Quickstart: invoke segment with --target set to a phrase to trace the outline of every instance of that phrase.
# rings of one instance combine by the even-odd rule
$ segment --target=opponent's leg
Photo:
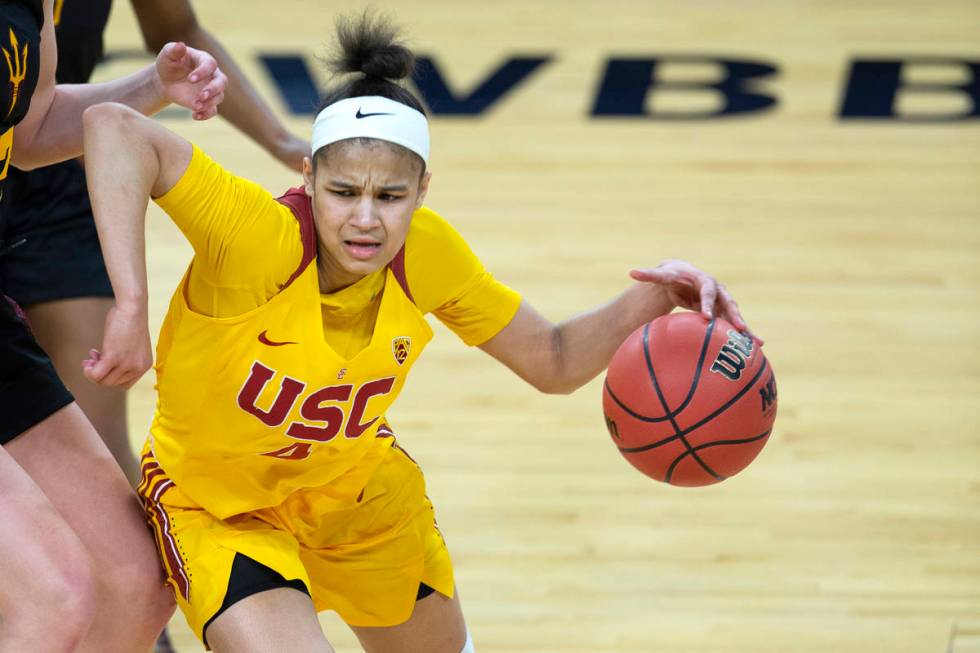
[[[452,599],[434,591],[428,596],[416,602],[412,616],[405,623],[390,627],[352,627],[366,653],[461,653],[467,640],[467,633],[457,591]]]
[[[8,443],[6,450],[40,488],[82,542],[92,560],[96,586],[97,612],[87,636],[76,650],[126,653],[150,649],[174,609],[173,595],[164,586],[161,566],[135,494],[103,443],[75,404],[70,404]]]
[[[207,627],[205,634],[208,643],[215,653],[264,653],[270,651],[289,651],[293,653],[333,653],[333,649],[323,634],[311,598],[303,592],[290,588],[278,588],[251,595],[235,603],[224,611]]]
[[[41,302],[24,307],[36,339],[49,356],[61,379],[75,397],[77,403],[102,439],[130,482],[135,485],[139,477],[139,467],[130,443],[127,422],[126,390],[97,385],[87,380],[83,374],[81,361],[89,357],[89,350],[101,344],[106,317],[114,299],[102,297],[82,297]],[[165,630],[158,640],[154,653],[168,653],[173,650]]]
[[[0,446],[0,595],[0,653],[31,651],[38,653],[73,650],[86,634],[95,615],[96,595],[91,561],[81,542],[36,485],[5,450]]]
[[[105,443],[130,482],[134,484],[138,479],[139,469],[129,441],[126,417],[126,390],[96,385],[85,378],[82,369],[82,361],[89,357],[88,350],[101,345],[105,319],[114,302],[111,298],[86,297],[44,302],[24,307],[36,340],[49,356],[61,379],[75,397],[77,403]]]

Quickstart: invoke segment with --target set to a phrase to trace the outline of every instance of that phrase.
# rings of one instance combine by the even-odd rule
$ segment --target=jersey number
[[[396,377],[387,377],[365,383],[356,388],[350,384],[330,386],[319,389],[309,394],[302,402],[299,412],[304,421],[292,421],[285,432],[288,436],[299,441],[281,449],[261,454],[274,457],[297,460],[308,457],[314,444],[329,441],[339,434],[343,426],[344,437],[352,439],[360,436],[379,420],[378,416],[362,423],[367,404],[371,397],[389,394],[394,384]],[[276,371],[257,361],[253,364],[248,378],[238,394],[237,402],[239,407],[272,428],[281,426],[306,387],[305,383],[287,376],[283,378],[276,396],[267,411],[257,405],[258,398],[269,381],[276,375]]]

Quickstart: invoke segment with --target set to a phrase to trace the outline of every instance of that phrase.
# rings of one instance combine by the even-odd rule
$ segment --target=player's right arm
[[[145,249],[145,216],[149,197],[162,195],[175,185],[190,163],[193,147],[189,142],[160,125],[121,105],[99,104],[87,109],[83,116],[85,164],[91,202],[106,265],[115,296],[115,305],[108,315],[101,353],[93,350],[84,370],[86,377],[97,383],[130,388],[153,364],[147,316],[148,300]]]
[[[296,220],[266,192],[250,182],[226,172],[184,138],[120,104],[101,104],[88,109],[83,116],[86,173],[95,220],[116,302],[107,319],[102,351],[94,351],[85,365],[85,376],[99,384],[129,387],[149,368],[152,360],[147,320],[147,289],[145,243],[145,215],[149,197],[156,198],[190,242],[196,254],[186,289],[192,310],[223,318],[249,310],[271,297],[296,268],[303,254]],[[270,246],[278,255],[269,258]]]

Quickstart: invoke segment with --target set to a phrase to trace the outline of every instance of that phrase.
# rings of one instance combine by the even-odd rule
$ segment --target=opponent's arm
[[[82,112],[88,107],[101,102],[121,102],[148,116],[172,102],[193,110],[194,119],[203,120],[215,115],[227,81],[213,57],[206,53],[178,43],[167,44],[160,52],[154,64],[132,75],[116,80],[99,84],[55,85],[57,58],[51,0],[45,0],[44,5],[45,18],[41,33],[41,54],[38,83],[32,96],[30,110],[17,127],[13,148],[13,162],[18,168],[29,169],[78,156],[82,150]]]
[[[199,24],[189,0],[131,0],[147,49],[154,53],[168,41],[179,40],[189,45],[213,54],[220,68],[228,76],[228,84],[225,90],[225,100],[219,108],[219,114],[286,165],[301,172],[303,156],[311,156],[309,143],[290,134],[216,38]]]
[[[147,288],[145,246],[145,216],[149,197],[159,197],[175,185],[190,163],[193,149],[189,142],[155,122],[120,104],[99,104],[86,110],[83,115],[86,176],[93,210],[107,269],[115,296],[115,305],[108,315],[101,352],[93,349],[84,365],[84,373],[92,382],[130,388],[153,363],[147,318]]]
[[[630,275],[639,282],[608,303],[556,325],[545,318],[526,302],[522,302],[515,316],[507,326],[480,347],[542,392],[566,394],[579,388],[604,370],[618,347],[633,330],[655,318],[668,313],[677,306],[700,311],[707,319],[716,314],[728,320],[738,329],[748,329],[728,291],[712,277],[686,262],[671,259],[652,269],[633,270]]]

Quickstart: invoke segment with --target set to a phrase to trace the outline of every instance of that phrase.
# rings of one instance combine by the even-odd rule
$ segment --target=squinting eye
[[[401,196],[397,196],[385,193],[378,196],[383,201],[389,202],[394,201],[401,199]]]
[[[346,190],[330,190],[331,193],[337,196],[342,197],[353,197],[353,192]]]

